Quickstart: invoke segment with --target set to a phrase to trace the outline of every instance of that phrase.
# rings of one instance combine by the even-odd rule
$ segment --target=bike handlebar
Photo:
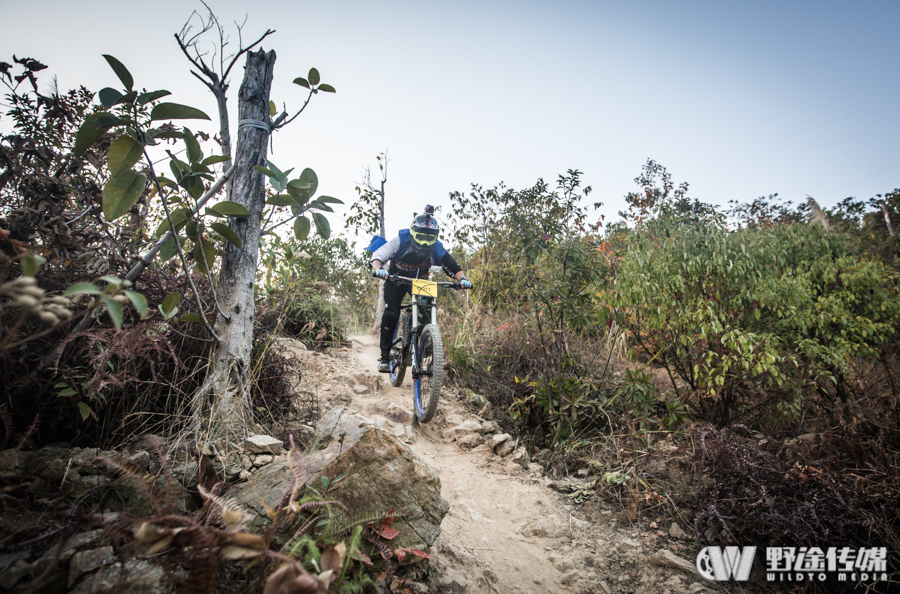
[[[373,272],[371,277],[381,280],[387,280],[400,281],[412,284],[412,281],[417,280],[421,280],[402,276],[389,274],[385,277],[380,277]],[[436,283],[437,285],[454,289],[464,289],[460,283],[447,281],[430,281]]]

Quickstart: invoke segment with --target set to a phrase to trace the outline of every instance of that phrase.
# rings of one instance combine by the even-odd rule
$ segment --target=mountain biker
[[[424,214],[416,216],[408,229],[401,230],[397,236],[380,247],[373,253],[371,264],[374,274],[381,278],[385,278],[390,274],[422,279],[428,279],[430,266],[441,265],[445,273],[455,279],[465,288],[471,288],[472,284],[467,278],[459,265],[447,251],[439,240],[439,225],[434,216],[434,207],[427,205]],[[382,318],[380,341],[381,356],[377,366],[377,371],[385,373],[390,371],[389,355],[394,332],[400,316],[400,306],[404,296],[411,293],[411,285],[386,280],[384,290],[385,309]],[[390,260],[390,267],[386,270],[383,265]]]

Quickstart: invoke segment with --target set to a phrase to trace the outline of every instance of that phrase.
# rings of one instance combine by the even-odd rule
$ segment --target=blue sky
[[[551,180],[570,167],[580,169],[608,220],[615,220],[644,162],[651,157],[666,166],[677,182],[690,182],[690,196],[718,204],[776,193],[797,203],[810,194],[827,207],[848,196],[865,198],[900,187],[900,35],[900,2],[893,0],[854,2],[805,1],[459,2],[245,2],[210,0],[223,23],[247,18],[244,39],[256,39],[267,27],[278,31],[262,45],[277,52],[272,99],[298,108],[305,96],[290,80],[316,66],[338,94],[317,96],[293,126],[275,134],[273,161],[281,167],[311,167],[319,174],[320,192],[352,202],[364,165],[376,166],[375,156],[387,148],[390,159],[387,214],[389,234],[408,224],[411,213],[427,203],[449,206],[448,192],[468,189],[470,183],[527,187],[540,177]],[[140,87],[169,89],[175,100],[215,113],[214,99],[192,76],[172,37],[200,2],[162,0],[152,3],[88,0],[78,2],[1,0],[0,59],[10,62],[11,54],[43,60],[65,90],[81,83],[95,91],[118,82],[100,54],[113,54],[130,69]],[[242,67],[232,76],[231,116],[235,120]]]

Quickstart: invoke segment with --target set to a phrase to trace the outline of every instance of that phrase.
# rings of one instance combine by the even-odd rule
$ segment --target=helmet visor
[[[435,245],[438,237],[438,231],[431,229],[423,229],[419,230],[411,230],[411,234],[414,242],[420,246],[427,247]]]

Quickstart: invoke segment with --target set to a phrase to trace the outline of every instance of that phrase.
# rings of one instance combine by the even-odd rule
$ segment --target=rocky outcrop
[[[290,453],[291,460],[274,462],[254,474],[246,483],[235,488],[231,493],[236,501],[256,510],[262,519],[266,516],[265,509],[276,509],[296,476],[298,482],[308,488],[316,488],[326,499],[341,501],[356,518],[386,514],[393,509],[396,519],[391,527],[400,533],[388,543],[392,549],[397,547],[416,548],[427,552],[441,531],[440,525],[450,506],[440,495],[440,480],[436,472],[419,456],[393,435],[374,426],[371,420],[354,413],[343,407],[336,407],[320,420],[310,451]],[[324,488],[323,477],[327,478],[330,488]]]

